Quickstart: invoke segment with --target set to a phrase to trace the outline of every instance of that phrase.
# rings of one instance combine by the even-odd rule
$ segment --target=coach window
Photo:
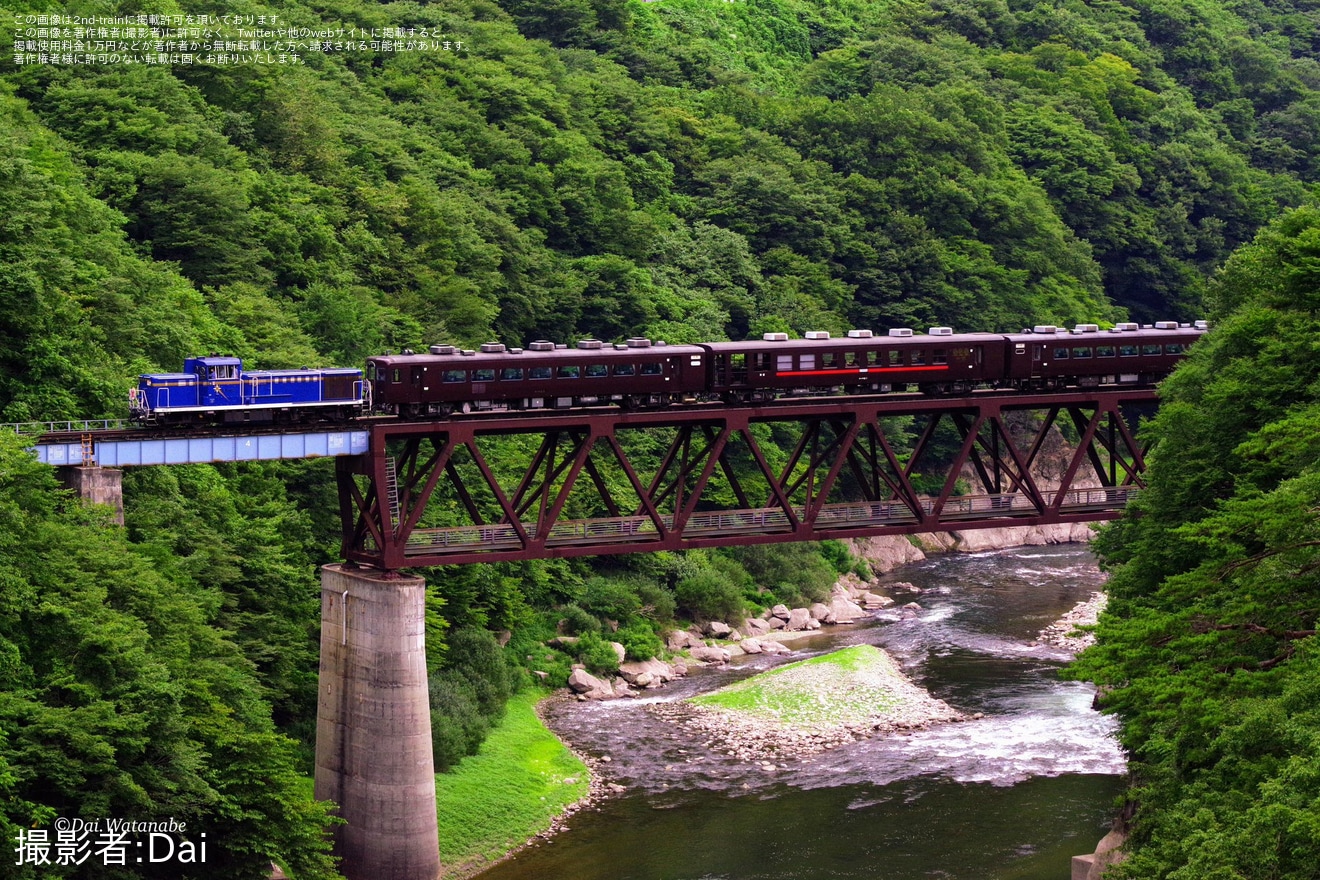
[[[911,351],[911,365],[916,366],[920,366],[925,364],[925,354],[924,350],[918,350],[920,349]]]
[[[903,366],[903,353],[898,350],[890,350],[888,353],[888,362],[889,366]]]
[[[392,370],[391,379],[392,383],[401,383],[401,370],[397,368]]]
[[[494,381],[496,371],[493,369],[477,369],[473,371],[473,380],[476,382],[487,382]]]
[[[1112,346],[1097,346],[1095,350],[1096,357],[1115,357],[1115,348]]]
[[[1138,353],[1138,348],[1134,345],[1121,345],[1119,348],[1119,356],[1122,357],[1136,356]]]
[[[552,369],[549,367],[534,367],[529,369],[529,377],[534,380],[541,379],[550,379],[552,376]]]
[[[504,380],[523,380],[523,370],[520,368],[504,368],[500,377]]]
[[[636,366],[632,364],[619,364],[614,367],[613,372],[614,376],[629,377],[636,375]]]
[[[777,371],[782,372],[793,371],[793,355],[778,355],[776,361]]]
[[[576,379],[580,377],[581,366],[576,365],[566,365],[558,367],[558,377],[562,379]]]
[[[816,367],[817,359],[815,354],[805,354],[800,356],[800,369],[805,370],[814,370]]]
[[[1088,359],[1092,357],[1092,349],[1089,347],[1078,347],[1072,349],[1072,357],[1075,359]]]
[[[1147,344],[1142,346],[1142,354],[1147,356],[1158,355],[1162,354],[1162,346],[1159,344]]]
[[[608,376],[608,367],[603,364],[591,364],[586,366],[585,371],[586,378],[600,378]]]
[[[1056,347],[1053,352],[1053,356],[1055,360],[1067,359],[1069,356],[1069,350],[1066,348]]]
[[[467,374],[465,370],[449,370],[444,372],[442,380],[446,383],[462,383],[467,381]]]
[[[838,364],[836,353],[825,353],[820,357],[822,358],[821,362],[822,368],[835,368]]]
[[[1165,354],[1172,355],[1180,355],[1184,353],[1184,346],[1181,344],[1166,344],[1164,347]]]
[[[948,351],[945,349],[935,349],[933,353],[933,363],[939,365],[943,365],[948,363]]]
[[[663,364],[659,362],[650,362],[641,365],[641,375],[650,376],[661,375],[663,372]]]

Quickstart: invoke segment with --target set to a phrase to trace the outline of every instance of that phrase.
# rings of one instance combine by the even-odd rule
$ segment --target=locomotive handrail
[[[21,436],[50,434],[55,433],[76,433],[98,431],[123,430],[134,426],[129,419],[85,419],[83,420],[51,421],[37,421],[0,424],[0,430],[9,430]]]

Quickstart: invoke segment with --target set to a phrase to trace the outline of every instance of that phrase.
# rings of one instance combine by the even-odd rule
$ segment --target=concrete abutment
[[[315,772],[315,798],[337,802],[344,824],[335,829],[335,854],[343,859],[339,870],[350,880],[434,880],[440,872],[436,816],[435,784],[424,641],[425,580],[415,577],[389,576],[383,571],[334,564],[322,567],[321,646]]]
[[[114,521],[120,525],[124,525],[124,508],[122,488],[123,470],[97,466],[62,466],[57,468],[57,475],[62,484],[87,502],[110,507],[114,512]]]

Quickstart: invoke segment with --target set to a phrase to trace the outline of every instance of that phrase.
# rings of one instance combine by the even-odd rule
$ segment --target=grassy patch
[[[505,716],[489,736],[476,756],[464,759],[452,772],[437,775],[437,816],[443,879],[470,876],[550,826],[552,820],[567,806],[587,795],[589,771],[540,721],[533,708],[542,695],[536,692],[523,692],[510,699]]]
[[[901,694],[908,686],[892,660],[880,649],[867,645],[859,645],[781,667],[708,694],[692,698],[691,702],[697,705],[728,710],[789,726],[808,727],[823,724],[845,724],[865,721],[898,707],[903,701]]]

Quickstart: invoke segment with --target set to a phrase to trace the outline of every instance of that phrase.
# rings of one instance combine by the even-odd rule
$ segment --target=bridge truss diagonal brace
[[[1141,482],[1145,456],[1121,407],[1154,404],[1152,390],[1079,391],[1033,395],[980,393],[966,397],[816,398],[746,406],[709,405],[645,411],[605,409],[501,416],[475,415],[434,422],[383,422],[372,426],[368,454],[336,459],[344,558],[390,570],[418,566],[646,551],[1090,520],[1113,517]],[[1037,470],[1060,427],[1075,432],[1076,445],[1062,472],[1044,483]],[[925,423],[914,443],[900,442],[886,429],[894,416]],[[917,491],[917,469],[938,481],[930,496]],[[1090,472],[1102,489],[1082,496],[1075,484]],[[968,475],[984,494],[957,495],[961,474]],[[656,450],[652,462],[638,461],[644,449]],[[501,445],[500,438],[525,438],[521,444]]]

